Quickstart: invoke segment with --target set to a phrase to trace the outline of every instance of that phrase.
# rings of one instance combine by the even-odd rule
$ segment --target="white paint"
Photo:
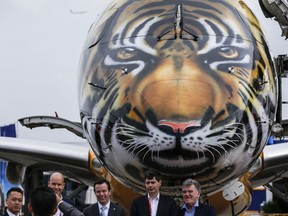
[[[78,110],[77,83],[78,64],[81,51],[89,28],[92,23],[106,7],[109,1],[91,0],[0,0],[0,57],[1,61],[0,66],[0,125],[3,125],[16,122],[18,118],[33,115],[53,115],[56,110],[59,116],[74,121],[80,121]],[[271,46],[271,50],[274,55],[282,54],[287,52],[287,43],[281,35],[281,30],[277,23],[271,20],[264,18],[257,1],[245,0],[260,20],[266,33]],[[19,137],[26,138],[41,139],[53,141],[73,141],[78,138],[65,130],[52,130],[44,128],[30,130],[19,126]],[[283,99],[288,101],[287,95],[283,95]],[[85,11],[84,13],[74,13]]]

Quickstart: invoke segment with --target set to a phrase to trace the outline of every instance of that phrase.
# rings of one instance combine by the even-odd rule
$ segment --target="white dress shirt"
[[[52,216],[62,216],[65,215],[61,212],[59,208],[57,208],[57,212]],[[59,205],[62,201],[63,197],[60,193],[61,199],[61,201],[57,204]],[[58,207],[58,206],[57,205],[57,207]]]
[[[150,216],[156,216],[157,212],[158,206],[159,201],[160,193],[158,193],[157,198],[156,196],[153,200],[149,195],[148,193],[148,197],[150,212]]]
[[[104,216],[107,216],[108,214],[108,213],[110,206],[110,201],[105,205],[106,207],[106,208],[103,213]],[[101,208],[104,206],[102,205],[98,202],[99,212],[100,214],[102,210]]]
[[[19,213],[16,215],[9,211],[8,208],[6,210],[9,216],[19,216],[21,214]]]

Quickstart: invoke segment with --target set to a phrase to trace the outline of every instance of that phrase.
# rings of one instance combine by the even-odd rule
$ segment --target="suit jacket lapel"
[[[150,210],[151,206],[150,208],[150,203],[147,195],[146,195],[143,200],[144,205],[142,206],[144,206],[144,210],[143,215],[151,216],[151,208]]]
[[[100,215],[98,201],[94,206],[93,212],[94,211],[96,216],[99,216]]]
[[[195,216],[200,216],[201,214],[201,212],[200,203],[199,206],[195,208]]]
[[[108,215],[106,216],[114,216],[116,211],[115,205],[111,202],[110,203],[110,207],[109,208]]]
[[[161,199],[161,195],[160,194],[159,198],[157,210],[156,216],[160,215],[164,215],[162,213],[162,211],[165,207],[165,203],[163,203],[163,199]]]
[[[160,205],[161,205],[161,201],[160,200],[162,199],[159,198],[158,202],[157,213],[156,211],[156,216],[161,215],[161,209],[162,209]]]

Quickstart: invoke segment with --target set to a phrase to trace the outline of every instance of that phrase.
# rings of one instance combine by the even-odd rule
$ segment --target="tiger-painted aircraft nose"
[[[215,1],[190,0],[168,1],[158,0],[148,1],[123,0],[113,2],[97,22],[93,24],[88,35],[80,66],[80,105],[83,127],[92,147],[103,164],[116,178],[137,191],[144,191],[143,182],[144,172],[149,169],[157,169],[163,176],[163,191],[174,196],[178,195],[179,182],[188,177],[196,178],[201,184],[205,193],[211,193],[243,175],[253,164],[266,144],[271,126],[270,121],[276,115],[277,78],[265,39],[258,21],[242,1],[221,0]]]
[[[41,143],[4,139],[0,139],[0,157],[10,162],[7,176],[11,176],[21,182],[26,168],[31,171],[46,168],[59,169],[86,185],[93,185],[94,179],[103,178],[110,181],[113,193],[111,198],[119,203],[128,212],[133,199],[146,191],[143,182],[145,170],[156,169],[163,175],[161,193],[171,195],[180,205],[181,201],[181,184],[184,179],[193,178],[200,182],[202,189],[201,201],[206,201],[215,207],[218,215],[238,215],[250,206],[251,200],[251,188],[266,184],[287,177],[288,157],[287,144],[265,146],[271,134],[278,137],[287,136],[288,132],[287,120],[282,120],[281,108],[281,77],[287,74],[288,57],[282,54],[274,60],[270,54],[265,38],[258,21],[249,8],[240,0],[114,0],[110,5],[91,27],[81,56],[79,76],[79,96],[81,123],[73,122],[58,117],[35,116],[18,119],[24,125],[31,128],[42,126],[53,128],[64,128],[90,142],[74,145],[45,142]],[[284,1],[272,2],[261,0],[270,17],[272,12],[286,11]],[[280,23],[284,34],[287,30],[284,23]],[[274,8],[276,3],[279,10],[267,10]],[[285,13],[278,16],[275,17],[283,18]],[[56,148],[62,149],[57,153]]]

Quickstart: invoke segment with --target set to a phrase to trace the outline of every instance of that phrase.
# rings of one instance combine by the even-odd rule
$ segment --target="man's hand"
[[[56,196],[57,206],[60,202],[61,201],[62,201],[61,197],[59,196],[61,195],[55,194]]]

